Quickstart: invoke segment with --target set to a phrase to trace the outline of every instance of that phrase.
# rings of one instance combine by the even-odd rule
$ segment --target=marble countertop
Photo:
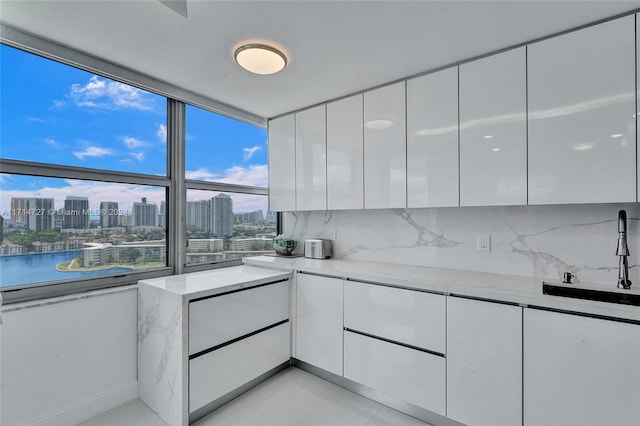
[[[229,267],[212,270],[175,275],[139,281],[138,285],[146,285],[167,291],[176,295],[181,296],[189,300],[255,286],[283,279],[291,278],[291,271],[286,269],[278,270],[242,265],[241,266]]]
[[[640,321],[640,307],[618,304],[547,295],[542,293],[542,279],[526,277],[456,270],[359,261],[332,259],[322,260],[314,259],[260,256],[243,259],[244,263],[248,265],[283,271],[298,271],[389,285],[405,288],[478,298],[518,304],[524,306],[539,307]],[[610,284],[615,289],[615,283]],[[551,279],[544,282],[553,282]]]

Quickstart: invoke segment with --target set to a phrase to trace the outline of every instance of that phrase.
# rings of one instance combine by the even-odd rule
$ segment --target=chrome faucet
[[[616,255],[619,256],[619,272],[617,288],[630,289],[632,283],[628,278],[628,262],[629,250],[628,250],[626,233],[627,225],[626,212],[620,209],[618,217],[618,230],[619,234]]]

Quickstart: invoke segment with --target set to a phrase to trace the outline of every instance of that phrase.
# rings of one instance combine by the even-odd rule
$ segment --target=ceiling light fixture
[[[395,123],[391,120],[387,119],[373,119],[375,120],[366,121],[365,126],[366,127],[373,130],[381,130],[389,127],[393,125]]]
[[[237,63],[246,70],[253,73],[263,75],[267,75],[276,73],[284,69],[287,64],[287,58],[281,51],[273,47],[263,44],[253,43],[241,46],[235,50],[234,57]]]

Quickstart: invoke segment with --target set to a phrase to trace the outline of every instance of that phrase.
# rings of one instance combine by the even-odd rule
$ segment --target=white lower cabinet
[[[445,358],[415,349],[350,332],[345,330],[344,337],[344,377],[384,393],[441,415],[445,415]]]
[[[300,360],[335,374],[342,376],[343,372],[343,279],[297,273],[296,281],[296,358]]]
[[[522,424],[522,307],[447,296],[447,416],[457,421],[470,425],[509,426]]]
[[[640,425],[640,325],[589,317],[531,309],[524,310],[524,426],[563,426],[610,425],[623,426]]]
[[[193,412],[201,408],[267,372],[290,359],[289,343],[290,339],[290,326],[288,322],[208,353],[190,361],[189,374],[190,391],[189,396],[189,411]]]

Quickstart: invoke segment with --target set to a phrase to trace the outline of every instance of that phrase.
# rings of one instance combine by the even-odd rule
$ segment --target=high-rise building
[[[211,199],[211,229],[214,236],[219,237],[227,237],[233,235],[233,203],[231,197],[226,194],[222,193]]]
[[[198,232],[211,233],[211,200],[203,200],[201,201],[193,201],[187,202],[187,213],[186,224],[188,229]]]
[[[54,198],[11,198],[11,217],[10,222],[13,226],[26,228],[38,232],[45,229],[49,229],[53,227]]]
[[[88,228],[90,219],[89,208],[89,201],[87,197],[66,196],[63,213],[64,215],[64,227],[67,228],[81,229]]]
[[[140,202],[133,202],[133,226],[158,226],[157,219],[158,221],[158,208],[156,204],[148,204],[146,198],[142,198]]]
[[[260,223],[264,222],[264,218],[262,210],[257,210],[257,211],[242,213],[234,213],[234,224],[251,223]]]
[[[29,209],[28,220],[28,225],[29,229],[38,232],[47,229],[53,228],[54,198],[30,198],[28,202]]]
[[[276,224],[277,220],[277,212],[267,211],[266,219],[266,223],[269,224]]]
[[[118,209],[118,202],[108,201],[104,201],[100,203],[100,226],[104,228],[108,228],[117,227],[119,224],[118,218],[119,214]]]
[[[28,198],[19,198],[11,197],[11,211],[10,224],[16,227],[28,227],[28,219],[27,215],[28,209]]]
[[[158,218],[158,226],[166,228],[167,224],[166,222],[167,218],[166,211],[166,201],[161,201],[159,209]]]

